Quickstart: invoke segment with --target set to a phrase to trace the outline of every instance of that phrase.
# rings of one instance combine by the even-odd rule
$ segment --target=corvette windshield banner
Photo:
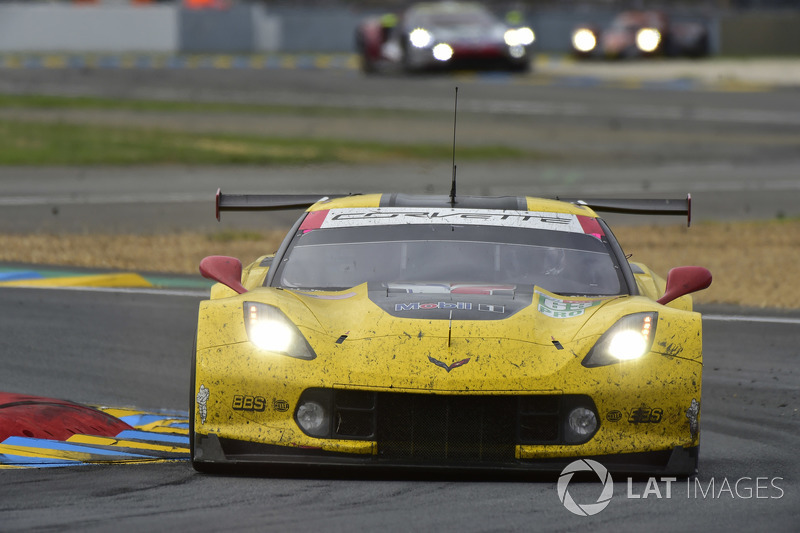
[[[312,218],[315,227],[308,227],[305,223],[301,229],[332,228],[363,226],[419,224],[444,224],[493,226],[538,229],[576,233],[585,233],[576,215],[560,213],[505,210],[432,209],[408,208],[379,208],[351,208],[335,209],[310,213],[308,218]]]

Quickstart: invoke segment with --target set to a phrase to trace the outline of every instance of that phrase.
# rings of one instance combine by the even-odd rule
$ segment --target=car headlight
[[[562,420],[563,427],[562,434],[564,439],[567,444],[581,444],[589,441],[596,433],[600,426],[600,423],[595,404],[590,398],[575,395],[564,398],[561,408],[564,417]]]
[[[318,438],[330,438],[332,427],[332,395],[330,390],[320,389],[307,389],[301,395],[297,403],[297,407],[295,411],[294,418],[297,424],[303,432],[310,436]]]
[[[522,27],[517,30],[518,37],[521,45],[524,46],[528,46],[532,44],[535,40],[535,33],[531,28],[527,27]]]
[[[409,40],[414,47],[421,48],[427,47],[433,41],[433,37],[430,32],[422,28],[415,28],[409,35]]]
[[[322,404],[312,401],[306,401],[299,404],[296,413],[296,419],[301,428],[309,435],[320,437],[327,436],[329,432],[329,422],[328,415]]]
[[[451,46],[445,43],[439,43],[432,50],[434,58],[440,61],[447,61],[452,58],[454,52]]]
[[[270,305],[254,302],[244,302],[244,321],[249,340],[259,349],[306,360],[314,359],[316,354],[296,326],[277,308]]]
[[[636,45],[642,52],[649,53],[654,52],[659,47],[661,40],[661,34],[656,28],[641,28],[636,35]]]
[[[643,312],[625,316],[620,319],[608,330],[604,333],[582,361],[583,367],[595,367],[618,363],[622,361],[630,361],[638,359],[650,351],[655,335],[658,313],[654,312]]]
[[[587,440],[596,432],[598,425],[597,416],[593,411],[585,407],[577,407],[569,412],[567,419],[567,426],[565,434],[569,442],[579,442]]]
[[[535,39],[535,35],[532,29],[525,27],[515,29],[508,29],[504,34],[504,42],[510,47],[523,46],[527,46],[533,43]]]
[[[573,47],[578,51],[584,53],[588,53],[595,49],[597,43],[597,39],[594,33],[590,30],[586,28],[580,28],[573,33],[572,40]]]

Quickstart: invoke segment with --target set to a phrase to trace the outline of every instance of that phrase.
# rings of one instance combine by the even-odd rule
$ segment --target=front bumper
[[[213,434],[207,435],[195,434],[193,464],[200,471],[213,471],[218,469],[237,468],[249,470],[258,465],[296,469],[315,467],[379,470],[386,469],[401,471],[465,471],[499,473],[521,472],[550,474],[561,472],[568,464],[578,459],[592,459],[602,464],[612,473],[622,475],[658,475],[691,476],[697,472],[699,446],[685,447],[677,446],[668,450],[595,456],[524,459],[518,459],[508,462],[480,462],[458,461],[440,463],[421,461],[386,460],[379,455],[364,455],[264,444],[220,438]]]
[[[512,55],[508,46],[498,44],[474,47],[453,45],[453,56],[446,61],[437,60],[433,55],[432,48],[417,48],[409,47],[405,63],[406,68],[412,70],[451,70],[456,69],[493,70],[511,69],[516,70],[530,66],[531,60],[528,48],[521,48],[521,54],[516,57]]]

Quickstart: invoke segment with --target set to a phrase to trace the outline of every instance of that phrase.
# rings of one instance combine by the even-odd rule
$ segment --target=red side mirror
[[[202,276],[206,278],[223,284],[240,294],[247,292],[247,289],[241,284],[242,270],[242,263],[236,258],[224,256],[210,256],[203,259],[200,263],[199,269]]]
[[[712,281],[712,276],[709,270],[703,267],[690,266],[672,268],[668,273],[665,293],[657,302],[663,305],[668,303],[680,297],[706,288],[710,286]]]

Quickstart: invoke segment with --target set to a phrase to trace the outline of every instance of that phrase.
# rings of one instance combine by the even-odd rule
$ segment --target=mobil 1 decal
[[[538,305],[537,310],[543,314],[552,318],[571,318],[583,315],[586,309],[602,304],[603,300],[577,300],[561,299],[536,291]]]

